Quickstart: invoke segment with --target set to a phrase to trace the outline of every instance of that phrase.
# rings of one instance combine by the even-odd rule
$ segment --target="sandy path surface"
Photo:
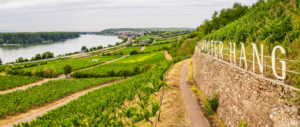
[[[40,81],[28,84],[28,85],[21,86],[19,87],[15,87],[15,88],[2,91],[0,91],[0,94],[4,94],[18,90],[24,90],[32,86],[38,85],[42,85],[41,84],[49,81],[54,80],[64,79],[65,77],[65,75],[63,74],[61,75],[56,78],[44,79]],[[89,69],[94,67],[101,66],[108,63],[121,59],[130,55],[125,55],[121,57],[120,58],[114,59],[110,61],[108,61],[104,63],[97,65],[85,68],[84,68],[77,70],[73,71],[72,73],[76,71],[80,71]]]
[[[167,60],[171,60],[172,58],[173,57],[169,54],[168,53],[165,49],[164,54],[165,52],[165,57]]]
[[[180,88],[183,93],[183,96],[186,108],[188,112],[192,127],[210,127],[210,124],[209,126],[208,122],[203,115],[202,111],[201,110],[198,106],[197,100],[193,97],[192,93],[188,87],[188,83],[187,79],[188,73],[188,63],[190,62],[186,62],[183,67],[181,72],[180,83]]]
[[[140,51],[143,51],[145,48],[145,46],[143,46]]]
[[[85,90],[80,91],[69,95],[63,98],[47,104],[41,107],[34,108],[24,113],[22,113],[16,116],[8,116],[4,119],[0,119],[0,125],[3,127],[13,127],[13,124],[17,124],[21,122],[31,121],[36,119],[36,116],[41,116],[51,110],[64,105],[71,101],[76,99],[85,94],[89,92],[100,88],[111,84],[117,82],[122,80],[120,80],[109,83],[107,83],[97,86],[91,87]]]

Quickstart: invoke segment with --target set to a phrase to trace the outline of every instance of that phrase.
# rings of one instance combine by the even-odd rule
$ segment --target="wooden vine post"
[[[290,40],[287,32],[286,33],[289,44],[289,46],[291,50],[291,51],[293,55],[293,50],[292,49]]]

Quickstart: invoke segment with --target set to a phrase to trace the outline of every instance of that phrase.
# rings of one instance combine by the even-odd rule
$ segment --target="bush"
[[[212,98],[208,99],[209,104],[212,109],[212,110],[216,112],[217,110],[218,105],[219,101],[218,94],[215,94]]]
[[[10,70],[13,70],[9,67],[5,67],[4,71],[7,72]]]
[[[34,70],[31,72],[32,76],[42,76],[40,71]]]
[[[120,70],[119,76],[122,76],[126,78],[126,77],[130,75],[130,74],[129,70],[125,69],[121,71]]]
[[[123,55],[123,52],[120,52],[120,55]]]
[[[138,54],[138,51],[136,50],[134,50],[130,52],[130,55]]]
[[[106,73],[110,76],[115,76],[115,71],[112,69],[110,70]]]
[[[135,73],[139,73],[140,71],[140,70],[139,66],[135,66],[134,68],[133,66],[133,72]]]
[[[204,114],[209,115],[207,116],[212,115],[214,114],[214,113],[212,109],[209,104],[210,103],[206,103],[204,106]]]
[[[52,66],[48,67],[43,68],[43,77],[48,78],[55,77],[56,75],[56,71],[54,67]]]
[[[146,72],[151,69],[151,65],[149,64],[147,64],[143,66],[142,71],[142,72]]]
[[[24,71],[22,75],[25,76],[32,76],[32,73],[27,71]]]

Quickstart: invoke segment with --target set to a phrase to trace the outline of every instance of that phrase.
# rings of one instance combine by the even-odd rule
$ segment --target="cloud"
[[[203,20],[211,17],[212,13],[216,10],[220,10],[224,8],[232,7],[234,1],[228,0],[227,1],[221,0],[125,0],[76,0],[4,0],[0,0],[0,28],[9,30],[30,31],[98,31],[109,28],[127,27],[190,27],[195,28],[201,24]],[[250,5],[257,0],[237,0],[244,5]]]

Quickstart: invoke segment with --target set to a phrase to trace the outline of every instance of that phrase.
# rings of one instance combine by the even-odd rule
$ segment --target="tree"
[[[97,47],[98,50],[103,48],[103,46],[101,45]]]
[[[41,60],[41,58],[42,58],[40,54],[36,54],[34,59],[37,60]]]
[[[24,62],[24,61],[23,57],[19,57],[16,61],[16,63],[20,62]]]
[[[0,57],[0,65],[2,65],[2,61]]]
[[[136,50],[134,50],[130,52],[130,55],[138,54],[138,51]]]
[[[115,71],[112,69],[107,72],[108,76],[115,76]]]
[[[66,76],[67,78],[67,75],[71,73],[72,69],[72,67],[68,64],[67,64],[63,67],[64,73]]]
[[[87,49],[86,46],[82,46],[81,51],[85,50],[84,51]]]

